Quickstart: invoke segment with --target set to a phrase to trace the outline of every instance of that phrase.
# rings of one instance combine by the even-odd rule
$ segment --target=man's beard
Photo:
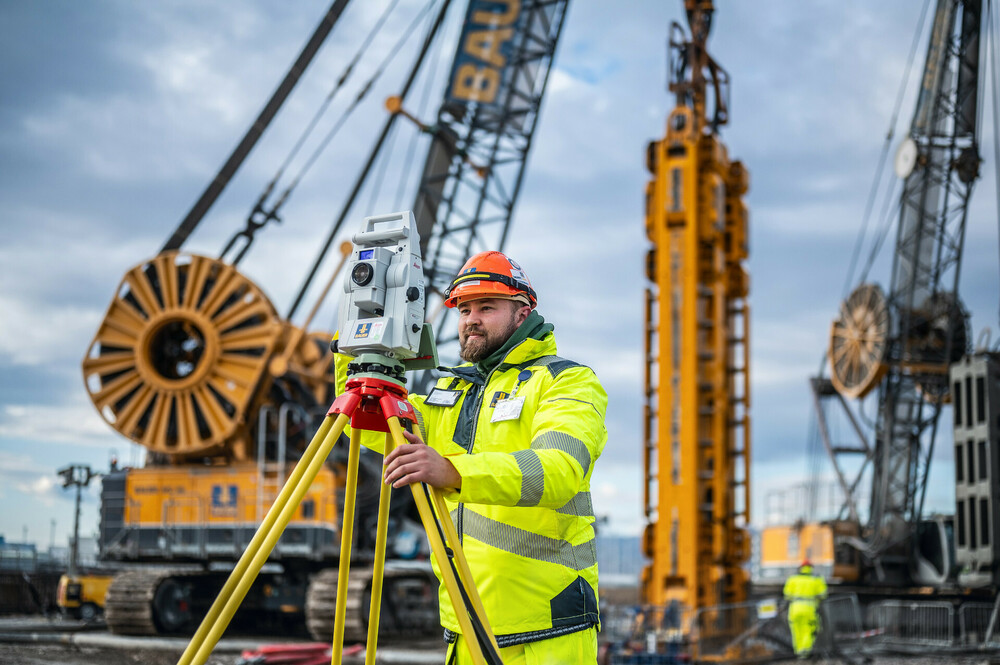
[[[460,336],[460,356],[462,360],[472,363],[476,363],[487,358],[501,347],[502,347],[518,327],[515,317],[512,315],[505,329],[493,334],[479,326],[466,328],[464,336]],[[468,339],[468,335],[474,332],[484,336],[472,340]]]

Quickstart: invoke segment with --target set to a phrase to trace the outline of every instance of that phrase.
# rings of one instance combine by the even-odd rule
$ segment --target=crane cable
[[[414,32],[417,25],[438,0],[429,0],[383,59],[373,74],[362,86],[354,99],[333,124],[269,211],[263,206],[286,169],[328,108],[337,91],[341,88],[360,58],[380,31],[389,15],[400,0],[392,0],[364,41],[355,56],[345,69],[334,88],[324,101],[296,144],[259,198],[246,221],[246,228],[236,233],[220,255],[224,257],[242,236],[247,241],[232,262],[235,266],[243,258],[253,240],[254,233],[267,222],[280,219],[278,213],[353,112],[367,96],[377,81]]]
[[[245,238],[246,242],[232,262],[234,266],[239,263],[251,244],[256,231],[270,221],[281,221],[276,212],[291,192],[287,189],[277,204],[270,211],[264,210],[264,204],[270,197],[284,173],[310,136],[320,120],[326,113],[334,98],[350,77],[361,58],[382,27],[399,0],[391,0],[339,78],[299,137],[297,141],[262,192],[247,217],[245,228],[234,234],[220,254],[220,260],[224,258],[235,245],[239,238]]]
[[[294,88],[345,9],[349,0],[334,0],[308,41],[256,119],[213,179],[161,249],[160,253],[180,249],[186,240],[201,222],[208,211],[222,193],[272,121]]]
[[[988,18],[991,29],[986,37],[990,56],[987,66],[991,68],[991,73],[993,117],[993,138],[994,160],[995,192],[998,217],[998,245],[1000,245],[1000,88],[998,84],[998,70],[1000,66],[998,60],[996,40],[1000,32],[1000,15],[993,11],[993,2],[988,0],[987,5]],[[1000,258],[1000,246],[998,246],[998,260]],[[997,264],[1000,268],[1000,259]]]
[[[918,44],[923,31],[930,0],[925,0],[911,46],[903,78],[897,96],[888,132],[885,139],[863,217],[862,227],[857,239],[847,273],[842,295],[842,299],[846,298],[855,283],[853,279],[854,271],[866,236],[871,213],[881,183],[885,165],[898,121],[902,103],[912,69]],[[873,255],[869,260],[861,280],[863,282],[874,259]],[[881,244],[880,240],[871,254],[877,254]]]
[[[388,17],[398,4],[399,0],[391,0],[390,4],[385,9],[337,81],[334,87],[329,93],[274,176],[266,188],[259,203],[263,203],[265,199],[276,186],[290,163],[302,148],[305,142],[329,107],[334,98],[350,77],[361,58],[382,28]]]
[[[860,284],[865,282],[883,245],[894,225],[902,205],[901,197],[896,195],[900,188],[899,184],[893,188],[890,196],[886,198],[882,213],[882,227],[874,242],[870,253],[863,269],[860,275]],[[890,211],[889,206],[894,203]]]
[[[355,201],[367,178],[369,172],[384,144],[386,138],[393,125],[397,115],[392,113],[385,122],[381,131],[339,214],[333,223],[316,258],[312,264],[288,312],[286,319],[290,320],[301,303],[310,285]],[[441,0],[435,20],[426,33],[424,41],[398,96],[404,101],[415,80],[421,66],[451,4],[451,0]]]
[[[429,56],[428,72],[425,78],[424,89],[416,112],[418,117],[424,117],[431,93],[437,78],[437,68],[441,58],[442,45],[447,41],[451,44],[451,40],[439,39],[432,48],[434,52]],[[402,168],[404,174],[409,174],[415,155],[416,147],[420,132],[413,132],[411,136]],[[402,210],[404,194],[407,190],[407,177],[400,178],[394,203],[393,210]]]
[[[379,65],[375,72],[363,86],[354,100],[328,132],[309,158],[281,198],[279,203],[283,203],[305,175],[341,128],[352,113],[365,98],[385,70],[408,40],[410,36],[416,32],[416,27],[422,19],[436,3],[438,0],[430,0],[414,18],[402,35]]]
[[[369,201],[367,209],[371,211],[376,209],[376,203],[380,195],[382,186],[390,161],[390,156],[393,152],[398,126],[394,124],[390,130],[387,140],[386,149],[378,156],[377,168],[372,186],[369,193]]]
[[[369,210],[374,210],[382,191],[382,186],[386,175],[397,136],[397,126],[394,125],[388,138],[385,151],[379,155],[379,165],[369,197]],[[418,117],[423,115],[428,100],[429,94],[436,80],[437,63],[440,56],[441,45],[447,40],[439,39],[432,46],[433,52],[428,55],[429,65],[428,73],[424,77],[423,93],[418,113]],[[402,174],[409,174],[413,160],[416,143],[422,132],[411,133],[411,138],[406,156],[401,166]],[[406,190],[407,180],[405,176],[398,178],[395,204],[392,210],[402,210],[402,199]]]
[[[369,195],[368,210],[375,210],[377,202],[381,195],[383,183],[390,163],[398,132],[398,126],[394,124],[390,130],[385,149],[378,157],[377,171]],[[431,63],[431,71],[425,78],[424,90],[425,94],[434,82],[434,75],[436,71],[436,57],[443,39],[435,40],[433,47],[434,53],[428,57]],[[398,178],[397,197],[397,203],[391,210],[400,210],[406,180],[405,176]],[[402,174],[408,174],[412,159],[408,159],[413,155],[408,152],[407,159],[402,165]],[[412,136],[411,145],[415,142],[421,132],[414,132]]]

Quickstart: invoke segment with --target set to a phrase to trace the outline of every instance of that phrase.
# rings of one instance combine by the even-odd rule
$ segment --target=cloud
[[[32,305],[25,301],[0,294],[0,309],[5,313],[0,319],[0,357],[7,354],[10,363],[17,365],[47,365],[53,363],[65,363],[82,358],[82,351],[66,341],[82,338],[96,331],[101,315],[91,309],[37,303]]]
[[[32,501],[40,503],[45,507],[52,508],[59,502],[67,500],[71,494],[62,488],[54,469],[40,464],[30,456],[24,453],[16,453],[0,450],[0,495],[9,497],[15,492],[31,497]]]
[[[40,444],[51,443],[63,443],[106,450],[123,444],[123,439],[111,430],[110,426],[101,419],[92,404],[85,402],[82,389],[57,406],[30,404],[8,404],[0,406],[0,442],[33,441]]]

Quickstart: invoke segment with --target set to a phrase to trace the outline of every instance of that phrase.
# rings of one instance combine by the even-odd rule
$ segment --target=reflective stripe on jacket
[[[502,363],[484,380],[472,366],[464,365],[438,380],[436,389],[458,391],[459,395],[453,406],[437,406],[427,403],[428,396],[410,395],[424,440],[452,462],[462,478],[461,491],[441,492],[456,526],[488,618],[501,646],[533,641],[572,632],[598,623],[597,590],[598,579],[590,486],[592,470],[607,441],[604,420],[608,398],[592,369],[557,357],[554,334],[548,333],[540,340],[528,338],[509,352]],[[512,394],[525,400],[518,417],[491,423],[498,403]],[[439,591],[442,627],[459,633],[459,625],[444,585]],[[363,436],[364,445],[380,451],[383,436]]]

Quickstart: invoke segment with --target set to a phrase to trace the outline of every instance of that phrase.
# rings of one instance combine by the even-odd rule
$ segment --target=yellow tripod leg
[[[325,462],[331,450],[350,418],[345,414],[340,414],[310,459],[302,474],[298,476],[290,494],[283,504],[271,528],[265,533],[263,541],[253,554],[252,559],[219,613],[219,618],[210,628],[192,660],[193,665],[204,665],[260,571],[314,479]],[[300,460],[295,469],[296,473],[305,460]],[[241,560],[250,553],[249,548]],[[292,477],[286,485],[291,485]],[[257,532],[264,531],[262,526]],[[269,513],[277,507],[277,503]]]
[[[375,660],[378,636],[384,569],[387,541],[387,528],[391,494],[391,486],[382,481],[380,488],[379,511],[378,513],[376,547],[374,556],[372,586],[365,661],[365,665],[375,665]],[[388,455],[395,447],[394,440],[391,433],[386,433],[384,454]]]
[[[469,639],[466,639],[474,665],[487,665],[481,647],[475,635],[471,619],[468,614],[460,609],[465,607],[459,586],[446,552],[446,544],[442,541],[436,525],[434,514],[420,484],[414,483],[410,487],[433,554],[438,564],[442,579],[453,605],[462,633]],[[390,430],[397,446],[406,444],[398,418],[393,416],[387,419]],[[453,550],[461,546],[456,540],[452,545]],[[450,522],[450,516],[445,515]],[[495,641],[491,634],[491,640]]]
[[[194,656],[212,627],[218,620],[223,608],[247,570],[251,561],[275,523],[282,509],[292,495],[294,488],[298,485],[306,471],[307,467],[325,440],[330,436],[335,440],[343,430],[349,419],[342,420],[326,417],[322,423],[263,520],[257,531],[194,635],[178,661],[178,665],[191,665]]]
[[[336,599],[331,665],[341,665],[345,625],[347,593],[353,538],[353,532],[359,468],[361,430],[353,428],[351,433],[347,477],[345,491],[345,501],[342,524],[341,546],[339,555],[338,582]]]

